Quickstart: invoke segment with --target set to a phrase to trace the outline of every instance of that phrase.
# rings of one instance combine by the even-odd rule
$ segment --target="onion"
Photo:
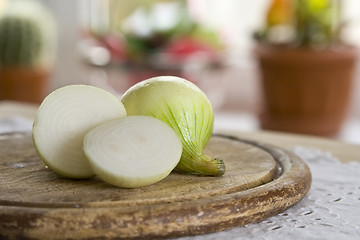
[[[225,171],[225,165],[222,159],[216,158],[213,159],[209,156],[203,154],[203,150],[206,146],[211,137],[213,131],[214,117],[212,107],[206,95],[194,84],[182,78],[171,76],[162,76],[148,79],[136,84],[126,91],[121,100],[124,105],[128,115],[143,115],[152,116],[161,120],[170,126],[177,133],[181,140],[183,147],[183,151],[180,161],[176,167],[177,170],[189,173],[203,175],[222,175]]]
[[[110,93],[102,89],[90,86],[82,85],[72,85],[60,88],[54,91],[46,97],[39,107],[36,114],[33,126],[33,139],[34,145],[42,161],[53,171],[62,176],[72,178],[85,178],[93,176],[94,174],[83,152],[83,140],[85,133],[102,122],[126,116],[125,108],[119,99]]]
[[[102,124],[91,130],[85,135],[84,142],[84,150],[85,154],[89,160],[94,173],[104,181],[113,185],[126,188],[132,188],[146,186],[166,178],[179,162],[182,150],[182,145],[180,140],[174,131],[167,125],[161,121],[155,118],[147,116],[131,116],[129,117],[113,120]]]

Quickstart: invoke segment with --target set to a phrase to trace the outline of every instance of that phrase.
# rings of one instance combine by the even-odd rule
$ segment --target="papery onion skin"
[[[194,174],[216,176],[225,174],[225,165],[222,159],[216,158],[213,159],[209,156],[203,154],[203,151],[210,139],[213,131],[214,121],[214,113],[210,102],[205,94],[194,84],[182,78],[171,76],[161,76],[148,79],[138,83],[131,87],[123,96],[121,100],[125,107],[128,116],[133,115],[146,115],[155,117],[163,121],[173,128],[180,138],[183,145],[183,152],[179,163],[176,168],[177,170]]]

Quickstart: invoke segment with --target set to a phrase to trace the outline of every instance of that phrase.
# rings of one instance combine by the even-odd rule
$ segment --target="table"
[[[243,138],[269,143],[292,151],[302,157],[310,167],[313,178],[312,188],[307,196],[295,206],[283,213],[261,222],[240,227],[225,231],[198,236],[184,237],[180,239],[248,239],[252,238],[261,239],[282,239],[286,238],[303,239],[360,239],[360,187],[360,145],[347,143],[335,140],[312,136],[266,131],[235,131],[217,129],[218,132]],[[31,124],[37,106],[13,102],[4,101],[0,103],[0,127],[5,124],[13,129],[19,128],[23,131],[31,131]]]

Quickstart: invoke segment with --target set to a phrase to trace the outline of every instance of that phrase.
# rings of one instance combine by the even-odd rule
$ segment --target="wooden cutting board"
[[[309,190],[311,183],[311,174],[306,164],[298,157],[280,148],[257,142],[244,140],[231,136],[217,135],[212,138],[206,150],[208,154],[223,158],[227,167],[226,173],[220,177],[204,177],[177,173],[173,172],[165,179],[153,185],[136,189],[123,189],[109,185],[96,178],[81,180],[62,179],[43,165],[35,151],[30,134],[0,135],[0,239],[107,239],[158,238],[175,237],[213,232],[259,221],[279,213],[290,207],[302,199]]]

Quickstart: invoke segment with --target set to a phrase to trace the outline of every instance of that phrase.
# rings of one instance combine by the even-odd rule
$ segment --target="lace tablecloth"
[[[329,152],[323,152],[317,149],[299,146],[289,149],[305,160],[311,169],[313,180],[311,188],[307,196],[293,207],[278,215],[267,219],[259,223],[251,224],[244,226],[221,232],[197,236],[180,238],[181,239],[230,239],[255,239],[259,240],[292,239],[321,240],[325,239],[348,240],[356,240],[360,239],[360,162],[342,163]],[[0,119],[0,134],[3,133],[17,131],[31,131],[32,121],[23,118],[15,117]]]
[[[182,239],[247,239],[268,240],[287,239],[326,240],[356,240],[360,239],[360,162],[353,162],[345,164],[340,162],[329,153],[322,152],[318,150],[298,146],[292,149],[292,150],[306,161],[311,170],[313,179],[312,185],[308,195],[295,206],[278,215],[258,223],[252,224],[222,232],[193,237],[181,238]]]

